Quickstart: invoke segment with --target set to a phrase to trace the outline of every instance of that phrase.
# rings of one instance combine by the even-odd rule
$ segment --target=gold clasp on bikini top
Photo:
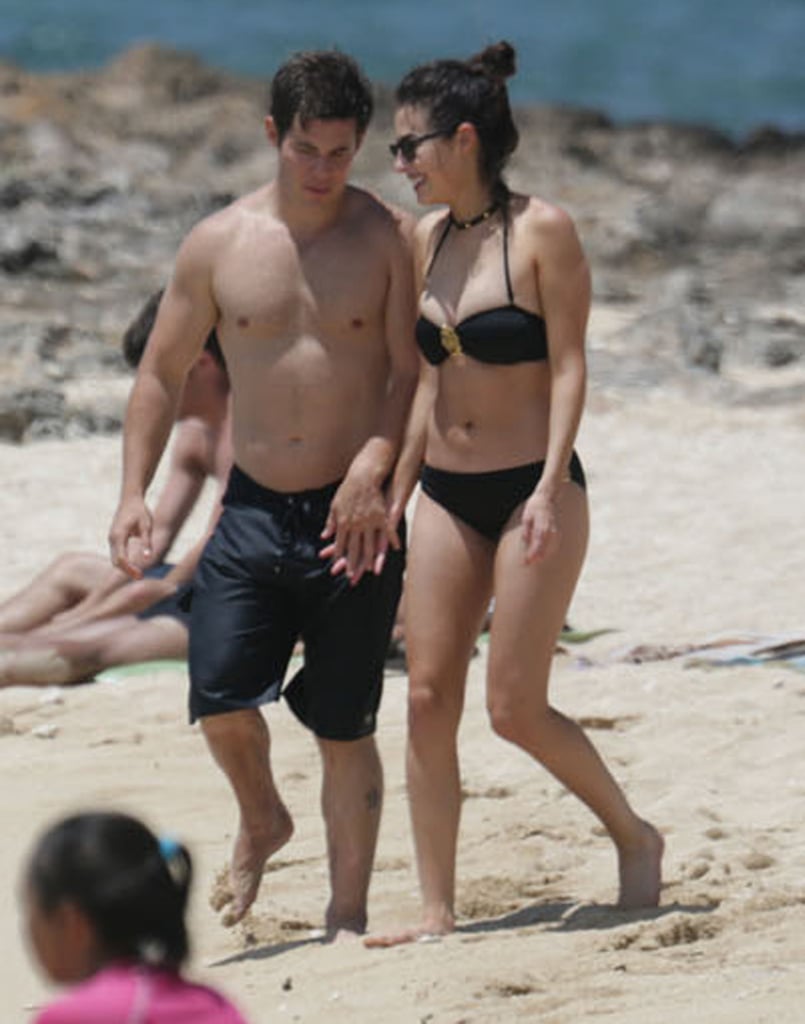
[[[455,329],[451,326],[447,324],[443,324],[440,328],[440,343],[450,356],[460,355],[463,351],[460,339]]]

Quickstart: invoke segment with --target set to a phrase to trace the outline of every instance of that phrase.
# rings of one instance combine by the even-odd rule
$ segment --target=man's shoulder
[[[356,218],[370,230],[377,233],[379,237],[385,236],[388,240],[399,239],[406,241],[411,237],[415,224],[415,219],[403,209],[383,199],[373,192],[367,189],[351,186],[349,194],[350,198],[351,216]]]
[[[233,199],[199,220],[189,232],[188,238],[220,240],[239,230],[248,221],[253,220],[255,216],[264,216],[267,222],[276,219],[270,211],[265,188],[263,187]]]

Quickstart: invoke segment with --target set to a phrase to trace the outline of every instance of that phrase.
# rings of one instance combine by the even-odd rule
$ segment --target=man
[[[161,454],[185,374],[208,330],[217,328],[232,381],[234,460],[223,512],[194,579],[190,651],[190,719],[199,719],[210,750],[232,785],[240,818],[225,895],[225,925],[241,920],[256,897],[266,860],[289,840],[294,826],[270,773],[268,727],[258,707],[278,697],[296,638],[304,640],[304,667],[283,693],[295,714],[316,736],[323,764],[323,803],[332,890],[325,921],[328,935],[365,930],[367,897],[382,800],[382,771],[373,737],[385,655],[401,584],[403,559],[399,539],[388,530],[383,485],[393,468],[419,367],[413,341],[414,298],[410,258],[402,222],[373,196],[346,183],[372,112],[370,85],[352,60],[338,52],[311,52],[293,56],[274,76],[264,130],[278,157],[276,179],[200,222],[184,239],[126,415],[122,496],[109,536],[114,563],[132,570],[131,541],[150,544],[151,523],[143,498]]]
[[[181,605],[203,545],[218,517],[221,494],[231,466],[228,377],[216,336],[212,331],[191,370],[179,404],[168,470],[155,513],[151,554],[139,553],[145,571],[137,581],[110,565],[107,557],[86,552],[69,552],[60,556],[18,593],[0,605],[0,685],[65,685],[84,681],[110,666],[142,661],[186,657],[188,644],[188,613]],[[217,482],[219,492],[205,533],[175,566],[166,562],[171,547],[210,477]],[[123,352],[128,365],[137,368],[154,322],[162,291],[151,295],[123,336]]]

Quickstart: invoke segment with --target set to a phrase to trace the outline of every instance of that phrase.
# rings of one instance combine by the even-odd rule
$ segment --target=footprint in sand
[[[529,980],[524,981],[500,981],[486,986],[483,991],[483,995],[488,995],[505,998],[520,997],[544,992],[544,988]]]
[[[12,735],[16,735],[18,732],[16,725],[12,717],[3,715],[5,716],[0,716],[0,737]]]
[[[661,920],[642,922],[625,930],[616,937],[611,947],[618,950],[633,948],[646,951],[681,945],[686,945],[713,938],[721,932],[724,926],[722,921],[711,916],[674,914]]]
[[[524,896],[533,897],[533,880],[523,881],[490,876],[478,879],[468,884],[460,894],[457,908],[460,917],[473,920],[487,918],[492,918],[511,912],[520,906]]]
[[[515,795],[514,791],[509,786],[492,786],[482,790],[462,789],[462,798],[466,800],[471,799],[506,799]]]
[[[754,871],[765,870],[775,865],[775,859],[767,854],[754,851],[742,858],[742,865],[749,870]]]
[[[622,731],[628,728],[633,724],[640,721],[640,716],[634,715],[623,715],[619,716],[582,716],[577,719],[578,725],[587,730],[618,731]]]

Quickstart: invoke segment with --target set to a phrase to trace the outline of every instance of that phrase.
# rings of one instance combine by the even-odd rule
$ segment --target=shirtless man
[[[20,591],[0,604],[0,685],[68,685],[86,680],[109,666],[160,659],[187,657],[189,616],[181,603],[204,543],[220,512],[220,499],[231,465],[231,436],[229,418],[229,381],[217,339],[213,331],[190,373],[179,404],[166,479],[155,512],[151,552],[138,555],[145,572],[138,581],[110,566],[107,556],[85,552],[68,552],[59,556]],[[166,562],[170,550],[209,477],[217,482],[219,493],[204,535],[175,566]],[[123,336],[123,352],[128,365],[137,368],[152,327],[162,291],[151,295]]]
[[[190,649],[190,716],[200,721],[211,753],[228,778],[238,806],[239,826],[220,909],[227,926],[241,920],[256,897],[266,860],[289,840],[294,825],[271,776],[268,727],[259,707],[278,697],[296,638],[304,639],[304,667],[283,692],[294,713],[316,735],[323,766],[322,805],[326,828],[331,892],[325,920],[328,935],[365,931],[367,895],[382,801],[382,772],[373,736],[386,649],[401,585],[403,555],[397,535],[389,529],[383,487],[395,460],[419,369],[413,340],[413,285],[406,227],[381,202],[346,182],[373,109],[369,85],[353,61],[339,52],[311,52],[293,56],[274,76],[264,130],[278,157],[276,179],[198,223],[182,243],[126,415],[122,498],[109,535],[113,562],[130,569],[129,542],[150,543],[151,524],[144,497],[163,448],[185,375],[209,329],[217,328],[232,382],[234,465],[218,526],[202,558],[194,581]]]

